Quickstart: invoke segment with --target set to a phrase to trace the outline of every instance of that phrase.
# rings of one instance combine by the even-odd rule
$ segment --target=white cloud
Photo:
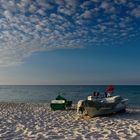
[[[6,10],[5,10],[3,15],[8,19],[10,19],[11,21],[12,17],[12,13],[10,11]]]
[[[16,1],[14,0],[0,0],[0,31],[0,65],[10,65],[22,63],[26,57],[29,57],[33,52],[40,51],[44,51],[56,49],[69,48],[79,48],[84,46],[89,43],[94,44],[94,46],[102,45],[107,45],[110,43],[114,44],[115,43],[120,42],[127,38],[131,39],[132,38],[139,35],[139,25],[136,32],[135,27],[135,19],[140,18],[140,7],[132,1],[128,2],[125,0],[110,0],[106,1],[96,0],[89,0],[79,4],[79,0],[55,0],[47,2],[44,0],[35,0],[37,1],[23,0]],[[123,14],[126,16],[120,17],[123,6],[128,8]],[[91,6],[93,3],[93,7]]]
[[[109,9],[110,5],[108,2],[103,1],[101,4],[101,8],[105,9]]]
[[[32,4],[31,6],[30,4],[29,11],[29,12],[33,13],[36,12],[37,7],[36,6]]]
[[[79,6],[83,9],[87,9],[94,3],[91,1],[86,1],[84,2]]]
[[[76,12],[76,8],[78,3],[78,1],[74,0],[65,0],[65,3],[60,5],[59,4],[58,11],[58,12],[62,13],[66,15],[70,16]]]
[[[45,14],[44,10],[40,9],[36,12],[42,16],[45,16]]]
[[[138,18],[140,17],[140,6],[136,7],[136,8],[132,10],[131,15],[132,15]]]
[[[63,1],[65,0],[55,0],[55,3],[62,6],[62,4],[63,6],[65,2]]]
[[[86,19],[88,19],[92,17],[92,15],[91,11],[87,10],[80,16]]]

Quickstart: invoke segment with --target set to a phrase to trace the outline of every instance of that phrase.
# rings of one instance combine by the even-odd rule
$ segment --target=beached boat
[[[101,99],[93,100],[85,100],[83,106],[85,111],[83,112],[86,112],[88,116],[93,117],[97,116],[110,114],[115,113],[122,111],[125,111],[127,104],[127,100],[129,99],[124,99],[120,96],[114,96],[110,97]]]
[[[64,110],[68,108],[71,108],[72,104],[72,101],[69,101],[60,95],[58,95],[55,100],[52,100],[50,104],[51,109],[54,110]]]

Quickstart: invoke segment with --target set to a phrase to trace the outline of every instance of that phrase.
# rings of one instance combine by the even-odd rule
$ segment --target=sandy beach
[[[64,111],[51,111],[49,104],[45,103],[0,103],[0,139],[3,140],[21,139],[28,140],[51,140],[56,139],[65,140],[63,139],[70,140],[91,140],[95,139],[102,140],[109,140],[107,139],[114,140],[139,140],[140,136],[140,106],[129,106],[126,113],[113,115],[102,117],[91,118],[87,117],[78,117],[75,109]]]

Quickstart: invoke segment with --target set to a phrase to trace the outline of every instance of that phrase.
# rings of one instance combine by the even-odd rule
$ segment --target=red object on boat
[[[107,86],[106,89],[107,92],[113,91],[114,89],[114,87],[112,86]]]

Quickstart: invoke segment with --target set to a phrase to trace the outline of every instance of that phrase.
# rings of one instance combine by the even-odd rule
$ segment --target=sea
[[[0,88],[0,102],[43,102],[49,103],[52,100],[56,98],[56,96],[60,94],[61,95],[66,98],[66,99],[71,100],[75,103],[79,100],[83,99],[83,100],[87,98],[87,96],[92,95],[94,91],[96,91],[100,92],[100,96],[102,96],[105,90],[106,86],[107,85],[1,85]],[[124,98],[127,98],[129,104],[140,105],[140,86],[138,85],[114,85],[114,95],[120,95]]]

